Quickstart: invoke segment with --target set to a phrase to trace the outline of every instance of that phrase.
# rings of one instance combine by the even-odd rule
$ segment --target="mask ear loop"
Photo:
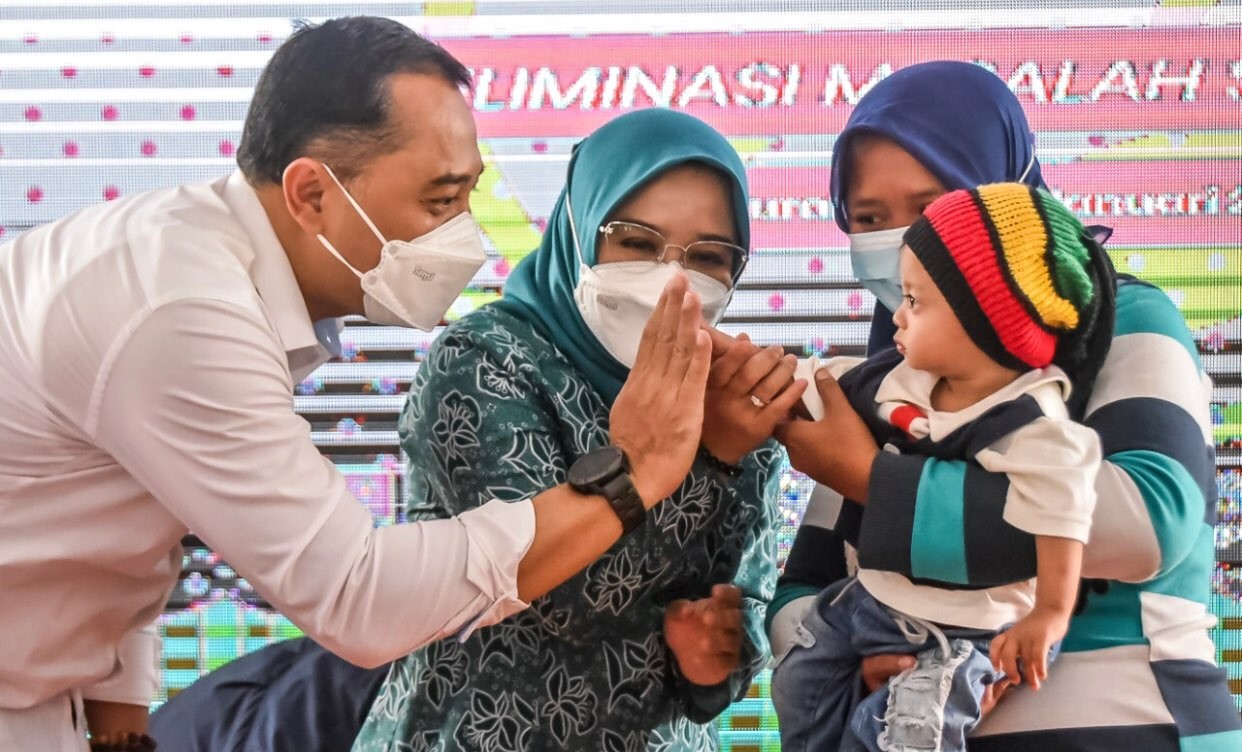
[[[320,163],[334,183],[341,189],[348,201],[382,245],[387,243],[387,239],[383,236],[366,213],[356,201],[349,191],[342,184],[329,166],[325,163]]]
[[[345,196],[347,200],[381,243],[381,246],[386,245],[386,240],[360,206],[326,163],[320,163],[329,176]],[[355,268],[321,232],[316,237],[326,250],[360,279],[364,279],[364,273]]]
[[[1016,182],[1024,183],[1032,170],[1036,160],[1036,158],[1033,145],[1032,144],[1031,156],[1024,170]]]
[[[587,267],[581,247],[571,202],[569,197],[570,191],[567,184],[565,195],[565,201],[566,211],[571,231],[572,239],[576,254],[582,267]]]

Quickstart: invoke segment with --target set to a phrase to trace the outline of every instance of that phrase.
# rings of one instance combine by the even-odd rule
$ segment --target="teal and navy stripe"
[[[1036,566],[1034,537],[1006,522],[1003,517],[1009,482],[1003,474],[988,473],[975,463],[885,453],[877,458],[873,471],[867,513],[863,518],[858,540],[862,567],[897,572],[923,584],[985,588],[1023,581],[1035,576]],[[959,526],[953,531],[934,529],[927,522],[938,519],[954,519]],[[893,540],[907,541],[910,545],[894,545]]]
[[[1158,486],[1174,485],[1178,496],[1194,498],[1191,494],[1182,492],[1180,487],[1188,483],[1195,486],[1206,502],[1201,509],[1186,510],[1186,517],[1214,524],[1217,491],[1215,477],[1215,451],[1203,441],[1202,431],[1194,419],[1177,406],[1156,398],[1136,397],[1107,404],[1087,417],[1086,424],[1100,434],[1103,454],[1112,462],[1120,465],[1132,475],[1146,476],[1153,481],[1158,477],[1164,479]],[[1169,498],[1167,491],[1162,497]]]
[[[936,442],[928,438],[915,441],[877,415],[875,397],[886,376],[903,360],[897,352],[888,351],[847,372],[840,380],[841,388],[881,444],[893,444],[902,454],[883,453],[874,464],[868,497],[872,513],[864,515],[858,534],[861,567],[900,573],[917,583],[952,588],[992,587],[1027,580],[1034,574],[1034,539],[1002,520],[1008,484],[1005,476],[985,472],[974,462],[962,462],[1005,436],[1044,416],[1036,400],[1028,395],[1000,404]],[[1008,548],[1006,557],[992,556],[997,540]],[[916,544],[901,548],[882,541],[911,540]],[[974,547],[970,541],[989,536],[988,547]],[[906,503],[912,496],[917,503]]]

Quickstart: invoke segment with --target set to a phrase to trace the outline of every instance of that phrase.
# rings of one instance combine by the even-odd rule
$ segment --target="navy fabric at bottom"
[[[1180,744],[1176,727],[1171,724],[1136,726],[1044,730],[973,738],[968,741],[968,752],[1180,752]]]
[[[351,748],[390,665],[369,669],[354,666],[305,637],[277,643],[237,659],[208,674],[161,706],[150,718],[150,734],[157,742],[160,750],[175,752],[223,752],[227,750],[266,752],[339,752]]]

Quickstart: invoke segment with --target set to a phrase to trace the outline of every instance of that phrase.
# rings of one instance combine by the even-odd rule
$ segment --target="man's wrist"
[[[631,466],[630,473],[630,479],[641,500],[644,507],[648,511],[658,504],[662,499],[657,492],[651,485],[647,483],[642,473]]]
[[[579,493],[602,497],[621,521],[624,534],[628,534],[643,524],[648,507],[639,486],[635,485],[633,467],[625,450],[620,446],[613,444],[592,450],[577,458],[569,467],[566,480],[569,486]]]

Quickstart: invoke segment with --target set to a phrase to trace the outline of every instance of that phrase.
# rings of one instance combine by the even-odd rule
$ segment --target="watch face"
[[[568,480],[574,485],[588,485],[598,483],[611,478],[622,468],[622,451],[615,446],[607,446],[592,451],[578,459],[571,467]]]

